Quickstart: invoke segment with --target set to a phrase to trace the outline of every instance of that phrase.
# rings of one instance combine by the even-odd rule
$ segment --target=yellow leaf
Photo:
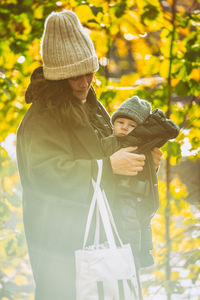
[[[5,0],[6,5],[7,4],[12,4],[10,3],[14,4],[17,4],[17,0]],[[7,299],[7,298],[6,297],[6,299]]]
[[[19,173],[17,172],[12,176],[10,177],[13,182],[14,183],[19,182]],[[13,144],[13,146],[14,146],[14,145]]]
[[[1,260],[6,258],[5,243],[6,245],[7,240],[6,239],[1,237],[2,239],[0,241],[0,254]]]
[[[160,61],[158,57],[150,55],[146,55],[144,59],[143,69],[143,73],[146,75],[150,75],[158,73],[160,68]]]
[[[170,32],[169,28],[165,28],[161,31],[160,36],[160,48],[161,52],[165,57],[169,57],[170,46],[171,40],[171,35],[169,34]]]
[[[174,280],[180,279],[180,273],[178,272],[172,272],[171,275],[171,279]]]
[[[173,3],[174,0],[167,0],[167,1],[172,7]]]
[[[156,271],[156,268],[153,272],[153,273],[156,278],[163,279],[165,278],[165,272],[163,270],[159,270],[157,269]]]
[[[24,276],[20,275],[16,275],[14,279],[15,279],[15,281],[18,286],[25,285],[28,283],[27,278]]]
[[[126,35],[129,34],[130,36],[131,37],[132,35],[132,38],[130,38],[130,40],[133,39],[138,39],[139,37],[139,33],[134,23],[135,21],[134,19],[134,22],[131,22],[130,17],[128,18],[123,18],[120,23],[120,29],[121,33],[125,36],[126,39]]]
[[[165,59],[165,60],[161,62],[160,69],[160,75],[164,78],[168,78],[169,70],[169,63],[170,63],[168,59]]]
[[[31,65],[27,66],[27,68],[25,67],[23,68],[29,71],[31,73],[37,68],[41,66],[41,63],[39,61],[34,61]]]
[[[14,184],[11,178],[7,177],[6,176],[4,180],[4,184],[5,190],[6,190],[8,194],[13,195],[14,194],[13,191]]]
[[[94,16],[91,9],[88,5],[81,5],[75,8],[75,12],[78,16],[81,22],[82,23],[86,24],[88,20],[93,19],[94,19]]]
[[[172,165],[176,165],[177,163],[177,157],[172,156],[171,158],[170,156],[170,164]]]
[[[100,7],[104,4],[104,0],[91,0],[88,2],[94,6],[99,7],[100,5]]]
[[[170,190],[173,196],[178,199],[185,198],[187,195],[187,189],[186,185],[184,185],[178,177],[176,177],[171,181],[170,186]]]
[[[7,275],[11,276],[12,273],[14,275],[16,273],[16,269],[12,266],[7,266],[3,268],[3,273],[4,271],[5,275],[9,276]]]
[[[184,36],[188,36],[190,34],[190,30],[187,26],[186,28],[178,27],[178,30],[179,34],[183,35]]]
[[[75,0],[69,0],[70,4],[69,2],[70,6],[70,7],[67,8],[70,9],[72,7],[76,7],[77,5],[77,1]]]
[[[17,20],[20,24],[20,21],[23,25],[23,30],[20,35],[20,39],[21,38],[25,40],[27,40],[27,39],[32,28],[28,17],[26,13],[23,13],[17,16]]]
[[[131,73],[133,74],[123,75],[120,80],[120,84],[126,86],[132,86],[136,83],[135,82],[139,77],[140,76],[136,73]]]
[[[11,69],[16,62],[17,58],[17,56],[11,51],[9,46],[7,42],[3,42],[1,46],[1,50],[3,54],[2,58],[3,60],[2,65],[4,65],[4,68],[7,69]]]
[[[172,87],[178,86],[177,85],[180,80],[179,78],[173,78],[172,77],[171,82]]]
[[[40,50],[40,40],[38,39],[34,39],[30,45],[28,51],[28,56],[32,57],[35,60],[39,60],[41,59]]]
[[[137,40],[133,40],[131,44],[131,49],[134,55],[136,61],[138,73],[139,72],[141,76],[145,75],[145,71],[144,66],[146,63],[146,61],[152,53],[151,47],[148,44],[145,39],[141,38]]]
[[[126,57],[128,53],[128,51],[127,47],[126,42],[122,39],[117,38],[115,42],[115,43],[117,47],[117,49],[119,56],[124,57]]]
[[[116,22],[110,26],[110,32],[109,30],[110,35],[116,36],[115,35],[119,32],[119,26],[117,22]]]
[[[137,29],[138,33],[143,34],[144,34],[146,29],[142,23],[140,19],[140,14],[139,10],[133,10],[135,11],[129,10],[126,15],[125,15],[128,20],[132,23],[133,23],[135,28]]]
[[[192,78],[197,81],[200,81],[200,69],[196,68],[194,68],[191,73],[190,76]]]
[[[44,6],[40,5],[40,6],[33,9],[34,17],[34,18],[38,19],[42,19],[43,17],[43,12]]]
[[[135,0],[127,0],[127,6],[130,7],[134,6],[135,4]]]
[[[107,55],[108,49],[108,45],[106,33],[103,31],[100,32],[100,31],[93,30],[90,35],[91,38],[94,43],[96,49],[96,53],[99,58],[108,56]]]

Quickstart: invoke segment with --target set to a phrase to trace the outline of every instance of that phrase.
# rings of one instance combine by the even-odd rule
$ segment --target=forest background
[[[200,191],[199,183],[200,173],[200,32],[200,6],[198,0],[112,0],[108,1],[96,0],[41,1],[33,0],[0,0],[0,145],[0,300],[24,300],[33,299],[33,281],[29,264],[23,226],[21,190],[16,164],[15,147],[16,130],[28,107],[24,100],[25,91],[30,81],[30,76],[34,69],[41,65],[40,42],[45,19],[50,12],[65,9],[74,9],[93,40],[100,63],[100,69],[96,75],[94,84],[98,99],[104,104],[110,114],[117,108],[124,99],[136,95],[151,102],[153,108],[160,107],[181,129],[179,136],[162,147],[163,153],[163,160],[159,175],[160,208],[153,220],[153,227],[155,266],[141,271],[144,299],[189,299],[196,300],[200,299],[200,215],[199,211]]]

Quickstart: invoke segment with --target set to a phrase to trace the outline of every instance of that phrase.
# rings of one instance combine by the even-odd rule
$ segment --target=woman
[[[23,206],[24,224],[31,264],[36,285],[35,300],[57,300],[75,299],[75,284],[74,251],[82,246],[85,223],[92,194],[91,178],[96,178],[97,172],[96,159],[103,159],[103,173],[102,184],[111,202],[113,198],[113,173],[127,175],[133,175],[142,170],[145,162],[145,156],[131,153],[135,148],[131,147],[121,149],[109,157],[105,157],[101,148],[101,138],[110,135],[112,131],[109,117],[101,103],[97,101],[91,84],[94,72],[98,71],[98,63],[91,40],[84,31],[76,15],[71,11],[52,13],[46,20],[41,49],[43,61],[43,67],[36,69],[32,76],[30,85],[26,93],[26,102],[33,103],[21,123],[17,133],[17,152],[18,164],[23,191]],[[160,155],[157,151],[154,157],[157,165],[160,161]]]

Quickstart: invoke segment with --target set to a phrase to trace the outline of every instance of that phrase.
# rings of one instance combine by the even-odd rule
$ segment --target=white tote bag
[[[98,171],[97,182],[93,181],[94,192],[89,211],[87,220],[83,245],[83,249],[75,251],[76,269],[76,300],[138,300],[138,285],[134,260],[131,248],[129,244],[124,245],[121,240],[117,231],[114,221],[105,193],[101,190],[100,185],[102,173],[102,160],[97,160],[98,166]],[[96,228],[94,242],[93,246],[86,247],[88,237],[93,217],[96,208]],[[107,242],[103,244],[99,244],[99,233],[100,229],[99,218],[99,214],[105,231]],[[114,238],[113,229],[116,237],[118,239],[120,246],[117,246]]]

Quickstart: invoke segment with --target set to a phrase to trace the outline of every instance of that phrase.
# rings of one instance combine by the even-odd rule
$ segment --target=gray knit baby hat
[[[142,124],[150,114],[151,112],[151,107],[150,103],[145,100],[141,99],[137,96],[133,96],[133,97],[128,99],[124,101],[121,105],[113,114],[111,118],[112,124],[117,119],[115,118],[121,117],[128,118],[133,120],[139,124]]]
[[[64,79],[90,73],[96,72],[99,67],[97,56],[96,56],[93,44],[90,38],[84,29],[75,13],[69,10],[65,10],[61,12],[52,12],[47,18],[45,22],[44,31],[41,43],[41,54],[43,61],[43,70],[45,79],[56,80]]]

